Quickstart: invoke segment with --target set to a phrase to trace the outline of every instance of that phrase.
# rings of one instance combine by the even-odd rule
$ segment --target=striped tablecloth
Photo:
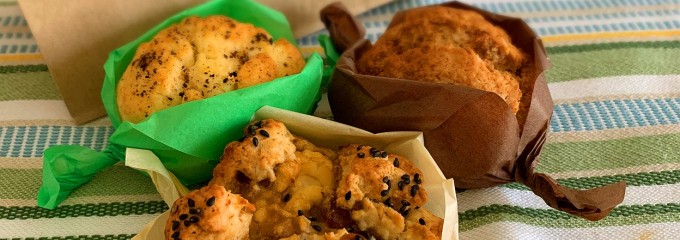
[[[629,185],[624,202],[602,221],[590,222],[550,209],[527,189],[517,184],[468,191],[458,194],[461,239],[680,239],[680,0],[530,1],[504,0],[482,0],[472,4],[488,10],[523,18],[543,39],[553,66],[546,75],[555,103],[554,117],[539,169],[557,178],[563,185],[579,188],[590,188],[625,179]],[[0,238],[55,239],[127,239],[133,236],[142,226],[167,208],[146,176],[118,164],[96,176],[94,180],[76,191],[56,210],[50,211],[36,207],[36,193],[41,183],[41,158],[44,148],[59,144],[78,144],[102,151],[113,129],[106,118],[79,126],[74,125],[52,81],[29,29],[16,2],[0,2]],[[380,36],[395,11],[439,1],[400,0],[360,15],[372,40]],[[316,49],[316,34],[298,40],[307,51]]]

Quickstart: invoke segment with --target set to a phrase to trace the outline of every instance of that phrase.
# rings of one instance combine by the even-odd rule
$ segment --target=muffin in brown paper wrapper
[[[357,72],[356,61],[373,45],[367,40],[363,39],[364,29],[340,3],[330,4],[321,11],[321,18],[330,32],[336,50],[342,53],[334,70],[328,92],[328,97],[333,115],[336,121],[375,132],[414,130],[423,132],[426,146],[446,176],[455,179],[457,188],[467,189],[488,187],[515,181],[525,185],[552,207],[589,220],[598,220],[604,217],[623,200],[626,183],[620,182],[588,190],[571,189],[560,185],[556,180],[545,174],[534,172],[549,127],[554,105],[543,73],[550,65],[540,38],[521,19],[494,14],[459,2],[448,2],[440,6],[477,11],[488,21],[506,31],[511,37],[513,44],[528,54],[535,78],[526,83],[534,89],[524,93],[532,99],[527,105],[526,119],[522,127],[508,105],[495,93],[455,85],[364,75]],[[394,16],[388,28],[396,25],[403,20],[403,11]]]

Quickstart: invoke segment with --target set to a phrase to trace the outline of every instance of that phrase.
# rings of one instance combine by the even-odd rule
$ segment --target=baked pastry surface
[[[357,70],[363,74],[439,83],[447,83],[475,88],[496,93],[508,104],[515,114],[519,111],[522,94],[521,82],[526,73],[527,55],[513,45],[511,39],[505,31],[489,22],[476,12],[440,6],[418,8],[404,12],[402,21],[389,27],[376,43],[361,56],[357,62]]]
[[[216,185],[210,185],[194,191],[183,197],[175,201],[170,212],[170,216],[166,222],[165,233],[165,239],[249,239],[248,230],[255,207],[242,197],[227,191],[224,187]]]
[[[296,47],[284,39],[274,40],[266,31],[251,24],[241,23],[224,16],[211,16],[206,18],[190,17],[159,32],[151,41],[140,44],[133,59],[117,85],[117,105],[122,120],[137,123],[155,112],[190,101],[211,97],[223,93],[270,81],[277,78],[299,73],[305,65],[304,59]]]
[[[220,162],[213,171],[213,178],[209,184],[242,198],[253,207],[249,212],[249,224],[240,224],[248,239],[322,239],[326,240],[367,239],[371,236],[381,239],[422,239],[440,239],[443,220],[431,214],[421,207],[427,202],[427,192],[422,186],[424,178],[421,171],[406,158],[367,146],[352,144],[341,147],[337,152],[314,144],[289,132],[284,124],[274,120],[269,119],[256,122],[246,127],[242,138],[227,145]],[[166,237],[172,233],[166,224]],[[176,205],[182,206],[183,202],[179,200]]]

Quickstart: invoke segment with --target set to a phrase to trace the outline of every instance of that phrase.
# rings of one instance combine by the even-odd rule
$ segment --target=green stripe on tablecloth
[[[6,219],[10,220],[19,219],[31,219],[54,218],[80,217],[103,216],[135,215],[150,214],[159,214],[169,209],[164,201],[150,201],[148,202],[126,202],[122,203],[118,202],[94,204],[83,204],[60,206],[53,210],[44,209],[36,206],[26,207],[4,207],[0,206],[0,219]]]
[[[503,205],[489,205],[459,213],[459,221],[460,231],[465,231],[494,222],[505,221],[519,222],[531,225],[537,226],[559,228],[583,228],[613,226],[635,225],[664,222],[680,221],[680,204],[676,203],[670,203],[668,204],[628,205],[614,208],[607,217],[596,222],[589,221],[552,209],[543,209],[525,208],[517,206]]]
[[[538,171],[547,173],[558,172],[608,169],[667,163],[680,163],[680,134],[671,134],[667,135],[659,135],[638,137],[601,141],[552,143],[545,145],[541,157],[541,161],[538,165]]]
[[[0,74],[0,97],[0,101],[15,100],[55,100],[62,99],[49,73],[45,71],[38,71],[36,72],[20,72]]]
[[[118,235],[94,235],[86,236],[88,235],[71,236],[49,237],[34,237],[24,238],[24,240],[128,240],[135,236],[137,234],[122,234]]]
[[[104,196],[129,195],[155,194],[157,191],[149,178],[134,170],[124,166],[120,166],[116,165],[96,175],[92,181],[79,188],[70,195],[70,197]],[[35,199],[38,190],[41,184],[42,169],[0,169],[0,175],[3,179],[0,183],[0,199]]]
[[[606,50],[596,50],[580,52],[569,52],[565,53],[549,54],[549,57],[552,63],[552,68],[546,72],[546,76],[549,83],[610,76],[637,75],[655,75],[680,74],[680,67],[678,67],[678,56],[680,56],[680,48],[656,48],[634,47]],[[642,58],[639,56],[654,56]]]
[[[0,6],[12,6],[17,5],[17,2],[15,1],[0,1]]]
[[[608,176],[591,177],[583,178],[572,178],[558,179],[557,181],[561,184],[570,188],[583,189],[589,189],[625,180],[629,186],[647,186],[673,184],[680,183],[680,170],[676,170],[672,171],[646,172],[631,174],[624,174]],[[510,183],[501,186],[509,188],[521,190],[529,190],[529,188],[518,183]]]
[[[610,50],[630,48],[680,48],[680,41],[656,41],[652,42],[620,42],[606,43],[594,44],[574,45],[564,46],[546,47],[546,50],[549,55],[555,54],[568,53],[573,53],[594,51],[605,50]]]
[[[0,74],[17,73],[39,72],[44,72],[48,71],[47,65],[42,64],[39,64],[35,65],[16,65],[0,66]]]

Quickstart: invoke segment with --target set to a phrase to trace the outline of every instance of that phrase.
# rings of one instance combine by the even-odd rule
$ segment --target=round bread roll
[[[370,75],[460,85],[496,93],[507,103],[515,114],[519,111],[522,97],[521,81],[527,60],[526,54],[512,44],[511,39],[505,31],[487,21],[478,13],[471,11],[439,6],[414,9],[405,13],[401,22],[394,26],[390,26],[374,45],[361,56],[357,63],[357,68],[360,73]]]
[[[216,95],[270,81],[280,77],[296,74],[300,72],[305,64],[303,57],[296,47],[284,39],[274,40],[266,31],[251,24],[240,23],[225,16],[211,16],[206,18],[190,17],[161,31],[151,41],[140,44],[133,59],[118,83],[117,90],[117,105],[122,120],[138,123],[155,112],[190,101],[211,97]]]

